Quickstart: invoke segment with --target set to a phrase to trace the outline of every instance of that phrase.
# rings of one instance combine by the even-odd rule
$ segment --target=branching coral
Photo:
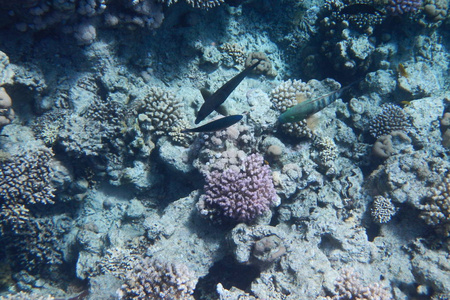
[[[283,82],[270,92],[271,100],[275,108],[282,113],[291,107],[299,103],[308,99],[312,97],[313,90],[308,84],[299,80],[292,80],[288,80]],[[281,127],[284,132],[290,135],[298,137],[311,137],[312,133],[310,129],[306,126],[306,121],[301,121],[299,122],[282,124]]]
[[[51,173],[49,163],[53,156],[52,150],[42,149],[33,153],[12,157],[8,160],[0,162],[0,198],[5,205],[10,205],[17,203],[26,205],[33,204],[49,204],[53,203],[53,193],[54,189],[51,184]]]
[[[148,131],[156,133],[158,135],[164,134],[172,128],[181,117],[180,104],[173,93],[167,90],[155,87],[151,89],[149,94],[141,104],[138,110],[139,114],[138,118],[142,129]]]
[[[400,107],[396,105],[390,104],[386,104],[382,106],[382,111],[372,119],[369,129],[370,134],[377,138],[383,135],[387,135],[394,131],[399,131],[408,132],[411,126],[410,116]]]
[[[192,295],[196,285],[197,279],[194,274],[184,265],[176,263],[170,263],[155,259],[146,258],[134,267],[126,276],[126,282],[118,291],[119,299],[128,299],[143,300],[147,299],[162,300],[170,299],[177,300],[190,300],[194,299]]]
[[[275,191],[269,166],[264,164],[263,157],[257,154],[252,154],[243,161],[241,167],[235,166],[230,167],[223,171],[213,171],[206,176],[205,194],[201,198],[198,204],[198,207],[202,215],[209,217],[224,217],[231,220],[239,222],[250,222],[276,204],[278,197]]]
[[[396,212],[396,207],[392,204],[391,199],[383,197],[384,196],[375,196],[374,199],[371,209],[371,215],[373,220],[377,223],[385,223],[389,222],[392,217]]]
[[[374,283],[367,286],[363,285],[360,279],[360,275],[351,268],[342,270],[341,277],[337,280],[335,284],[336,290],[336,295],[332,296],[323,297],[322,300],[349,300],[353,299],[364,300],[389,300],[393,299],[391,293],[389,292],[378,283]]]

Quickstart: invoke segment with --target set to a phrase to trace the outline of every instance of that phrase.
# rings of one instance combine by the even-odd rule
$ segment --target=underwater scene
[[[449,0],[0,0],[0,300],[111,300],[115,299],[216,300],[449,300],[450,296],[450,23]]]

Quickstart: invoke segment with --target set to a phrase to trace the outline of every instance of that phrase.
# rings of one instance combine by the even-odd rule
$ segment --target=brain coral
[[[262,155],[253,154],[245,158],[241,166],[231,166],[223,171],[213,171],[207,174],[206,178],[205,193],[201,198],[198,207],[201,213],[207,216],[216,215],[225,217],[238,222],[250,222],[256,217],[269,209],[269,207],[274,206],[278,199],[273,183],[272,176],[269,166],[265,165]]]
[[[166,262],[156,259],[146,258],[136,265],[127,275],[126,282],[118,291],[119,299],[129,299],[141,300],[148,299],[159,300],[157,299],[165,300],[169,299],[178,300],[194,300],[192,295],[196,285],[197,279],[194,274],[184,265]]]
[[[450,172],[437,187],[432,189],[431,193],[431,197],[427,200],[425,204],[420,206],[421,211],[420,217],[424,219],[427,224],[432,225],[437,227],[437,232],[442,234],[447,237],[450,236]]]

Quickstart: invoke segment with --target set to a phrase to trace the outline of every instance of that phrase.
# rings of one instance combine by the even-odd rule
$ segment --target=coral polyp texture
[[[378,283],[373,283],[369,285],[364,285],[361,281],[360,276],[353,268],[349,268],[341,271],[341,276],[337,279],[335,283],[336,290],[334,296],[330,296],[318,298],[324,300],[350,300],[354,299],[363,300],[390,300],[394,299],[389,291],[380,284]]]
[[[197,283],[197,279],[192,271],[190,271],[184,264],[166,262],[162,260],[147,258],[138,263],[126,276],[125,283],[117,292],[120,299],[135,300],[148,300],[146,299],[163,300],[169,299],[178,300],[193,300],[193,292]]]
[[[425,204],[420,206],[421,211],[420,217],[425,220],[426,223],[430,225],[435,226],[438,232],[445,236],[450,236],[450,174],[448,174],[439,185],[431,190],[431,194],[430,199],[426,200]]]
[[[388,4],[386,8],[387,12],[388,12],[393,15],[400,15],[408,13],[416,12],[421,8],[423,4],[423,0],[389,0]]]
[[[0,162],[0,198],[5,205],[10,205],[17,203],[26,205],[37,204],[53,204],[54,190],[51,184],[51,178],[50,161],[54,155],[50,149],[43,149],[32,153],[12,157],[6,160]]]
[[[390,134],[394,131],[402,131],[406,133],[411,129],[411,125],[410,116],[400,107],[396,105],[392,104],[384,104],[381,112],[373,118],[369,126],[369,131],[371,135],[377,138],[381,136]]]
[[[395,207],[392,203],[390,199],[382,196],[375,196],[374,199],[371,209],[371,215],[373,220],[378,223],[385,223],[389,222],[392,217],[396,212],[396,208]]]
[[[276,205],[278,197],[274,188],[272,176],[269,166],[265,165],[263,157],[257,154],[252,154],[245,159],[241,166],[232,166],[222,171],[212,171],[206,175],[205,194],[201,196],[198,206],[201,214],[207,216],[215,215],[219,217],[223,217],[228,218],[236,222],[251,222],[258,216],[269,210],[270,207]]]
[[[181,118],[180,103],[172,92],[160,88],[152,87],[149,94],[140,104],[138,110],[139,114],[138,118],[142,129],[145,131],[153,132],[158,135],[161,135],[172,130],[175,125]]]

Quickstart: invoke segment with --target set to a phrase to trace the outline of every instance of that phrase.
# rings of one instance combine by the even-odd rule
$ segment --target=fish
[[[407,71],[406,70],[405,66],[401,63],[399,63],[398,66],[398,72],[400,76],[407,78],[409,78],[409,75]]]
[[[204,125],[195,128],[185,129],[181,131],[182,133],[197,132],[212,132],[221,130],[229,127],[235,124],[240,121],[243,117],[243,115],[230,115],[210,122]]]
[[[335,101],[342,93],[344,91],[348,89],[352,86],[360,81],[360,79],[344,87],[331,92],[320,97],[304,101],[290,108],[283,113],[279,116],[278,120],[281,124],[286,123],[291,123],[301,121],[316,113]]]
[[[376,8],[369,4],[361,3],[357,3],[355,4],[349,5],[344,7],[344,8],[339,11],[340,14],[347,14],[351,15],[362,14],[371,14],[375,15],[378,14],[382,15],[384,13],[379,10],[376,9]]]
[[[197,124],[203,120],[220,106],[227,98],[231,93],[239,84],[253,69],[257,67],[261,60],[259,60],[246,68],[227,82],[215,92],[211,95],[207,95],[205,92],[201,92],[204,99],[204,102],[197,114],[197,117],[194,124]]]

